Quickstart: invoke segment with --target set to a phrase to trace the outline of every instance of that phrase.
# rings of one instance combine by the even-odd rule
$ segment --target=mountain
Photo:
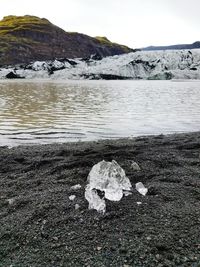
[[[130,52],[135,50],[130,49],[129,47],[110,42],[106,37],[98,37],[94,38],[86,35],[75,32],[66,32],[62,29],[56,26],[46,19],[28,15],[24,16],[6,16],[0,22],[0,65],[11,64],[26,63],[37,60],[44,60],[67,57],[68,58],[88,57],[93,54],[97,54],[99,58],[106,56],[116,55]]]
[[[97,60],[92,57],[83,59],[80,58],[76,59],[66,59],[43,61],[37,61],[30,64],[22,64],[10,67],[5,67],[0,69],[0,78],[23,78],[32,79],[36,78],[55,79],[108,79],[112,80],[115,79],[144,79],[159,80],[182,79],[200,79],[200,49],[196,49],[194,50],[180,50],[158,51],[141,51],[120,55],[105,57],[100,60]]]
[[[144,48],[140,49],[144,51],[148,51],[165,50],[174,50],[191,49],[196,49],[200,48],[200,41],[197,41],[191,44],[181,44],[177,45],[165,46],[151,46]]]

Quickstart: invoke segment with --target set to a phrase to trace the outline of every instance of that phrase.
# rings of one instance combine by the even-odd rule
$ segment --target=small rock
[[[97,249],[97,251],[99,251],[103,248],[99,246],[98,246]]]
[[[189,261],[189,258],[185,256],[183,259],[184,263],[185,262]]]
[[[160,193],[159,190],[160,189],[155,186],[150,186],[148,189],[148,195],[156,196],[157,195]]]
[[[141,205],[143,203],[141,202],[137,202],[136,201],[137,205]]]
[[[25,77],[22,77],[14,72],[12,71],[10,72],[6,75],[7,80],[8,79],[22,79]]]
[[[84,221],[83,218],[80,218],[79,221],[81,223],[85,222]]]
[[[127,253],[127,249],[123,247],[122,246],[119,250],[120,253],[122,254],[126,254]]]

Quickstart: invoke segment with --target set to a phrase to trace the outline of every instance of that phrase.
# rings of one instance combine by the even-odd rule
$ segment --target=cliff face
[[[97,54],[103,57],[106,56],[116,55],[131,52],[133,50],[125,46],[113,43],[104,37],[98,37],[94,38],[86,35],[74,32],[66,32],[60,28],[54,25],[46,19],[33,16],[6,16],[0,22],[0,65],[8,64],[27,63],[36,60],[44,60],[67,57],[68,58],[87,57],[93,54]]]

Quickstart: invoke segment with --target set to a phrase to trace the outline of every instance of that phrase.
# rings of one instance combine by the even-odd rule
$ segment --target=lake
[[[84,141],[112,138],[131,137],[145,135],[200,131],[200,81],[84,81],[80,81],[20,80],[18,81],[0,80],[0,145],[4,145],[13,146],[23,144],[37,143],[41,144],[59,142]]]

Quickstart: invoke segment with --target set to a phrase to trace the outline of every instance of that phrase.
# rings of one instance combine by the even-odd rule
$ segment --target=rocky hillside
[[[96,54],[100,57],[115,55],[131,52],[133,50],[125,46],[113,43],[104,37],[99,37],[93,38],[86,35],[74,32],[66,32],[60,28],[54,25],[46,19],[33,16],[6,16],[0,22],[0,65],[11,64],[26,63],[37,60],[45,60],[65,57],[70,58],[87,57]]]
[[[167,46],[151,46],[141,49],[144,51],[149,51],[164,50],[174,50],[189,49],[196,49],[200,48],[200,41],[197,41],[191,44],[182,44]]]

